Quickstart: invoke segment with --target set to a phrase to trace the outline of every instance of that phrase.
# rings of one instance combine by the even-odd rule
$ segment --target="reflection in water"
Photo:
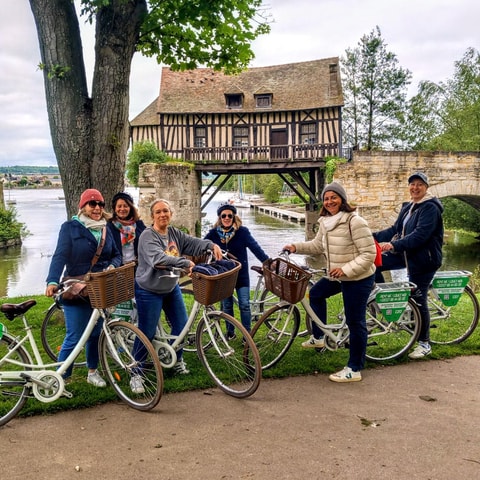
[[[17,202],[15,206],[19,221],[23,222],[31,233],[24,241],[22,246],[0,251],[0,296],[16,297],[21,295],[40,294],[44,292],[45,281],[61,224],[67,219],[64,201],[59,199],[63,194],[63,190],[16,190],[12,191]],[[276,257],[285,244],[304,240],[304,230],[303,226],[258,213],[246,208],[239,208],[238,212],[244,224],[270,257]],[[480,262],[480,243],[471,237],[457,233],[452,233],[445,238],[443,270],[457,270],[461,269],[473,271]],[[216,212],[218,206],[228,200],[229,195],[220,193],[208,204],[203,223],[203,233],[204,235],[217,219]],[[249,251],[249,265],[259,265],[258,261]],[[251,271],[252,284],[256,283],[256,274]],[[294,256],[298,260],[303,261],[303,256]]]

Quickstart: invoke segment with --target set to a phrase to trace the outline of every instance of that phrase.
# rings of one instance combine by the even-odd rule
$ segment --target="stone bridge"
[[[338,166],[333,178],[345,187],[350,202],[358,207],[358,211],[369,223],[372,230],[378,230],[392,224],[395,220],[402,203],[409,200],[408,185],[408,178],[414,171],[421,171],[427,174],[430,186],[429,191],[438,198],[453,197],[463,201],[480,210],[480,152],[379,152],[354,152],[352,161]]]

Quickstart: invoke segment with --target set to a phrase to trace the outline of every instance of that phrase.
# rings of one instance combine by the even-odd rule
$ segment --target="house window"
[[[305,123],[300,126],[300,143],[303,144],[313,144],[317,143],[316,126],[316,124],[312,122],[313,123]]]
[[[194,147],[198,148],[205,148],[206,146],[206,128],[204,127],[195,127]]]
[[[226,97],[226,104],[227,108],[242,108],[243,104],[243,95],[241,94],[227,94]]]
[[[255,95],[256,105],[257,108],[268,108],[272,106],[272,95],[270,94],[264,94],[260,95]]]
[[[248,147],[249,144],[248,139],[248,135],[249,131],[248,127],[234,127],[233,130],[233,146],[236,147]]]

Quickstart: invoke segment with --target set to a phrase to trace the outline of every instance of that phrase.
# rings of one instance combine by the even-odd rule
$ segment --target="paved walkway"
[[[480,355],[441,361],[419,361],[391,367],[380,367],[364,372],[364,381],[352,384],[334,384],[324,374],[278,380],[263,381],[255,395],[246,400],[237,400],[215,390],[165,395],[153,412],[141,413],[118,403],[44,417],[15,419],[0,430],[1,479],[50,479],[126,480],[147,479],[175,480],[218,479],[328,479],[357,480],[402,479],[442,480],[480,478]]]

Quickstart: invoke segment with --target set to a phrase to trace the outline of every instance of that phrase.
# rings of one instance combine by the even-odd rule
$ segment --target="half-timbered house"
[[[162,150],[172,157],[195,162],[209,161],[227,163],[231,161],[313,161],[341,154],[341,110],[343,98],[338,57],[266,67],[251,68],[237,75],[230,75],[204,68],[177,73],[169,68],[162,68],[159,97],[131,122],[131,139],[133,143],[147,140],[152,141]]]

